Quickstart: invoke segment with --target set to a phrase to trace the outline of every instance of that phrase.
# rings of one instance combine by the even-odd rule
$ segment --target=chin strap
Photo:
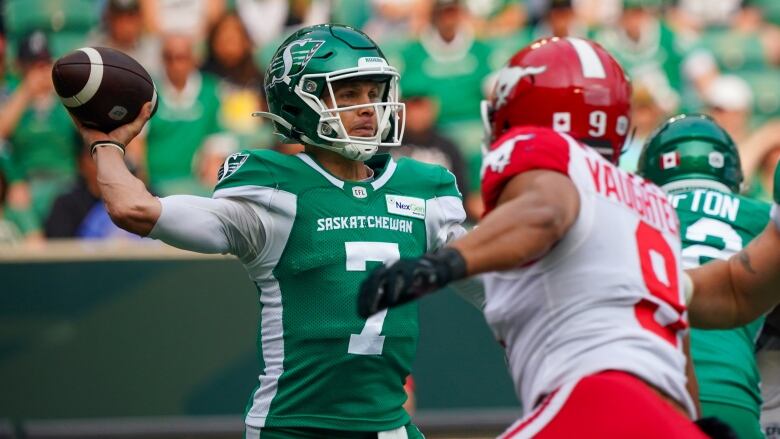
[[[272,121],[277,123],[287,129],[291,131],[293,127],[291,124],[281,117],[275,114],[268,112],[252,112],[251,115],[253,117],[260,117],[272,120]]]

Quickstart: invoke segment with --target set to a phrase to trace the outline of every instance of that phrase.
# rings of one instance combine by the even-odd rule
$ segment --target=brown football
[[[120,51],[101,47],[85,47],[65,55],[56,61],[52,70],[52,76],[54,87],[62,102],[69,112],[84,125],[107,133],[120,126],[130,122],[137,117],[144,103],[151,101],[153,105],[152,115],[157,110],[157,92],[150,75],[136,60]]]

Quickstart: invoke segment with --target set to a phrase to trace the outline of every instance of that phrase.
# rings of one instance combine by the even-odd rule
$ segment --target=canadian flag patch
[[[670,152],[662,155],[661,160],[661,168],[664,170],[674,168],[680,165],[680,157],[679,153],[675,152]]]

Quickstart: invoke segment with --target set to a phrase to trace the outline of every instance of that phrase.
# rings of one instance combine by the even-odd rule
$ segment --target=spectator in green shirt
[[[0,117],[0,137],[8,140],[11,146],[10,161],[16,172],[11,184],[22,180],[28,182],[32,196],[32,210],[38,221],[47,216],[52,202],[57,195],[72,182],[75,175],[75,164],[71,152],[78,141],[71,119],[55,94],[51,77],[52,60],[46,35],[38,31],[26,36],[19,41],[17,57],[22,80],[13,87],[13,93],[5,100]]]
[[[219,130],[218,118],[220,103],[218,96],[217,81],[213,76],[199,71],[192,38],[181,35],[169,35],[163,38],[162,51],[164,70],[163,78],[157,81],[159,99],[157,112],[149,123],[145,139],[146,163],[150,183],[163,195],[169,194],[166,188],[176,186],[178,180],[189,180],[191,176],[191,165],[194,156],[206,137]]]
[[[487,60],[490,55],[490,47],[476,39],[465,8],[458,0],[437,0],[432,12],[431,23],[418,40],[414,41],[402,50],[401,55],[404,61],[402,75],[407,83],[416,88],[423,83],[440,103],[439,125],[444,125],[469,120],[479,120],[479,104],[483,97],[483,81],[490,72]]]
[[[616,26],[608,27],[596,33],[594,39],[604,46],[621,64],[633,81],[639,81],[653,88],[673,113],[679,104],[683,85],[681,67],[685,51],[680,40],[673,30],[660,18],[661,0],[623,0],[623,12]]]
[[[458,0],[436,0],[433,8],[430,25],[424,30],[419,39],[411,42],[400,51],[399,69],[404,80],[401,87],[402,93],[405,88],[426,89],[439,108],[439,116],[436,123],[441,133],[453,140],[467,157],[478,159],[481,154],[479,148],[482,138],[482,126],[479,109],[486,90],[486,79],[492,71],[490,61],[493,48],[476,37],[465,6]]]

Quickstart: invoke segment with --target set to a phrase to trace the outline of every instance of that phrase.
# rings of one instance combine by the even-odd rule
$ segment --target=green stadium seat
[[[4,7],[5,21],[7,31],[12,37],[17,37],[35,30],[41,30],[49,32],[59,32],[63,31],[87,33],[98,24],[100,16],[100,2],[96,0],[6,0]]]

